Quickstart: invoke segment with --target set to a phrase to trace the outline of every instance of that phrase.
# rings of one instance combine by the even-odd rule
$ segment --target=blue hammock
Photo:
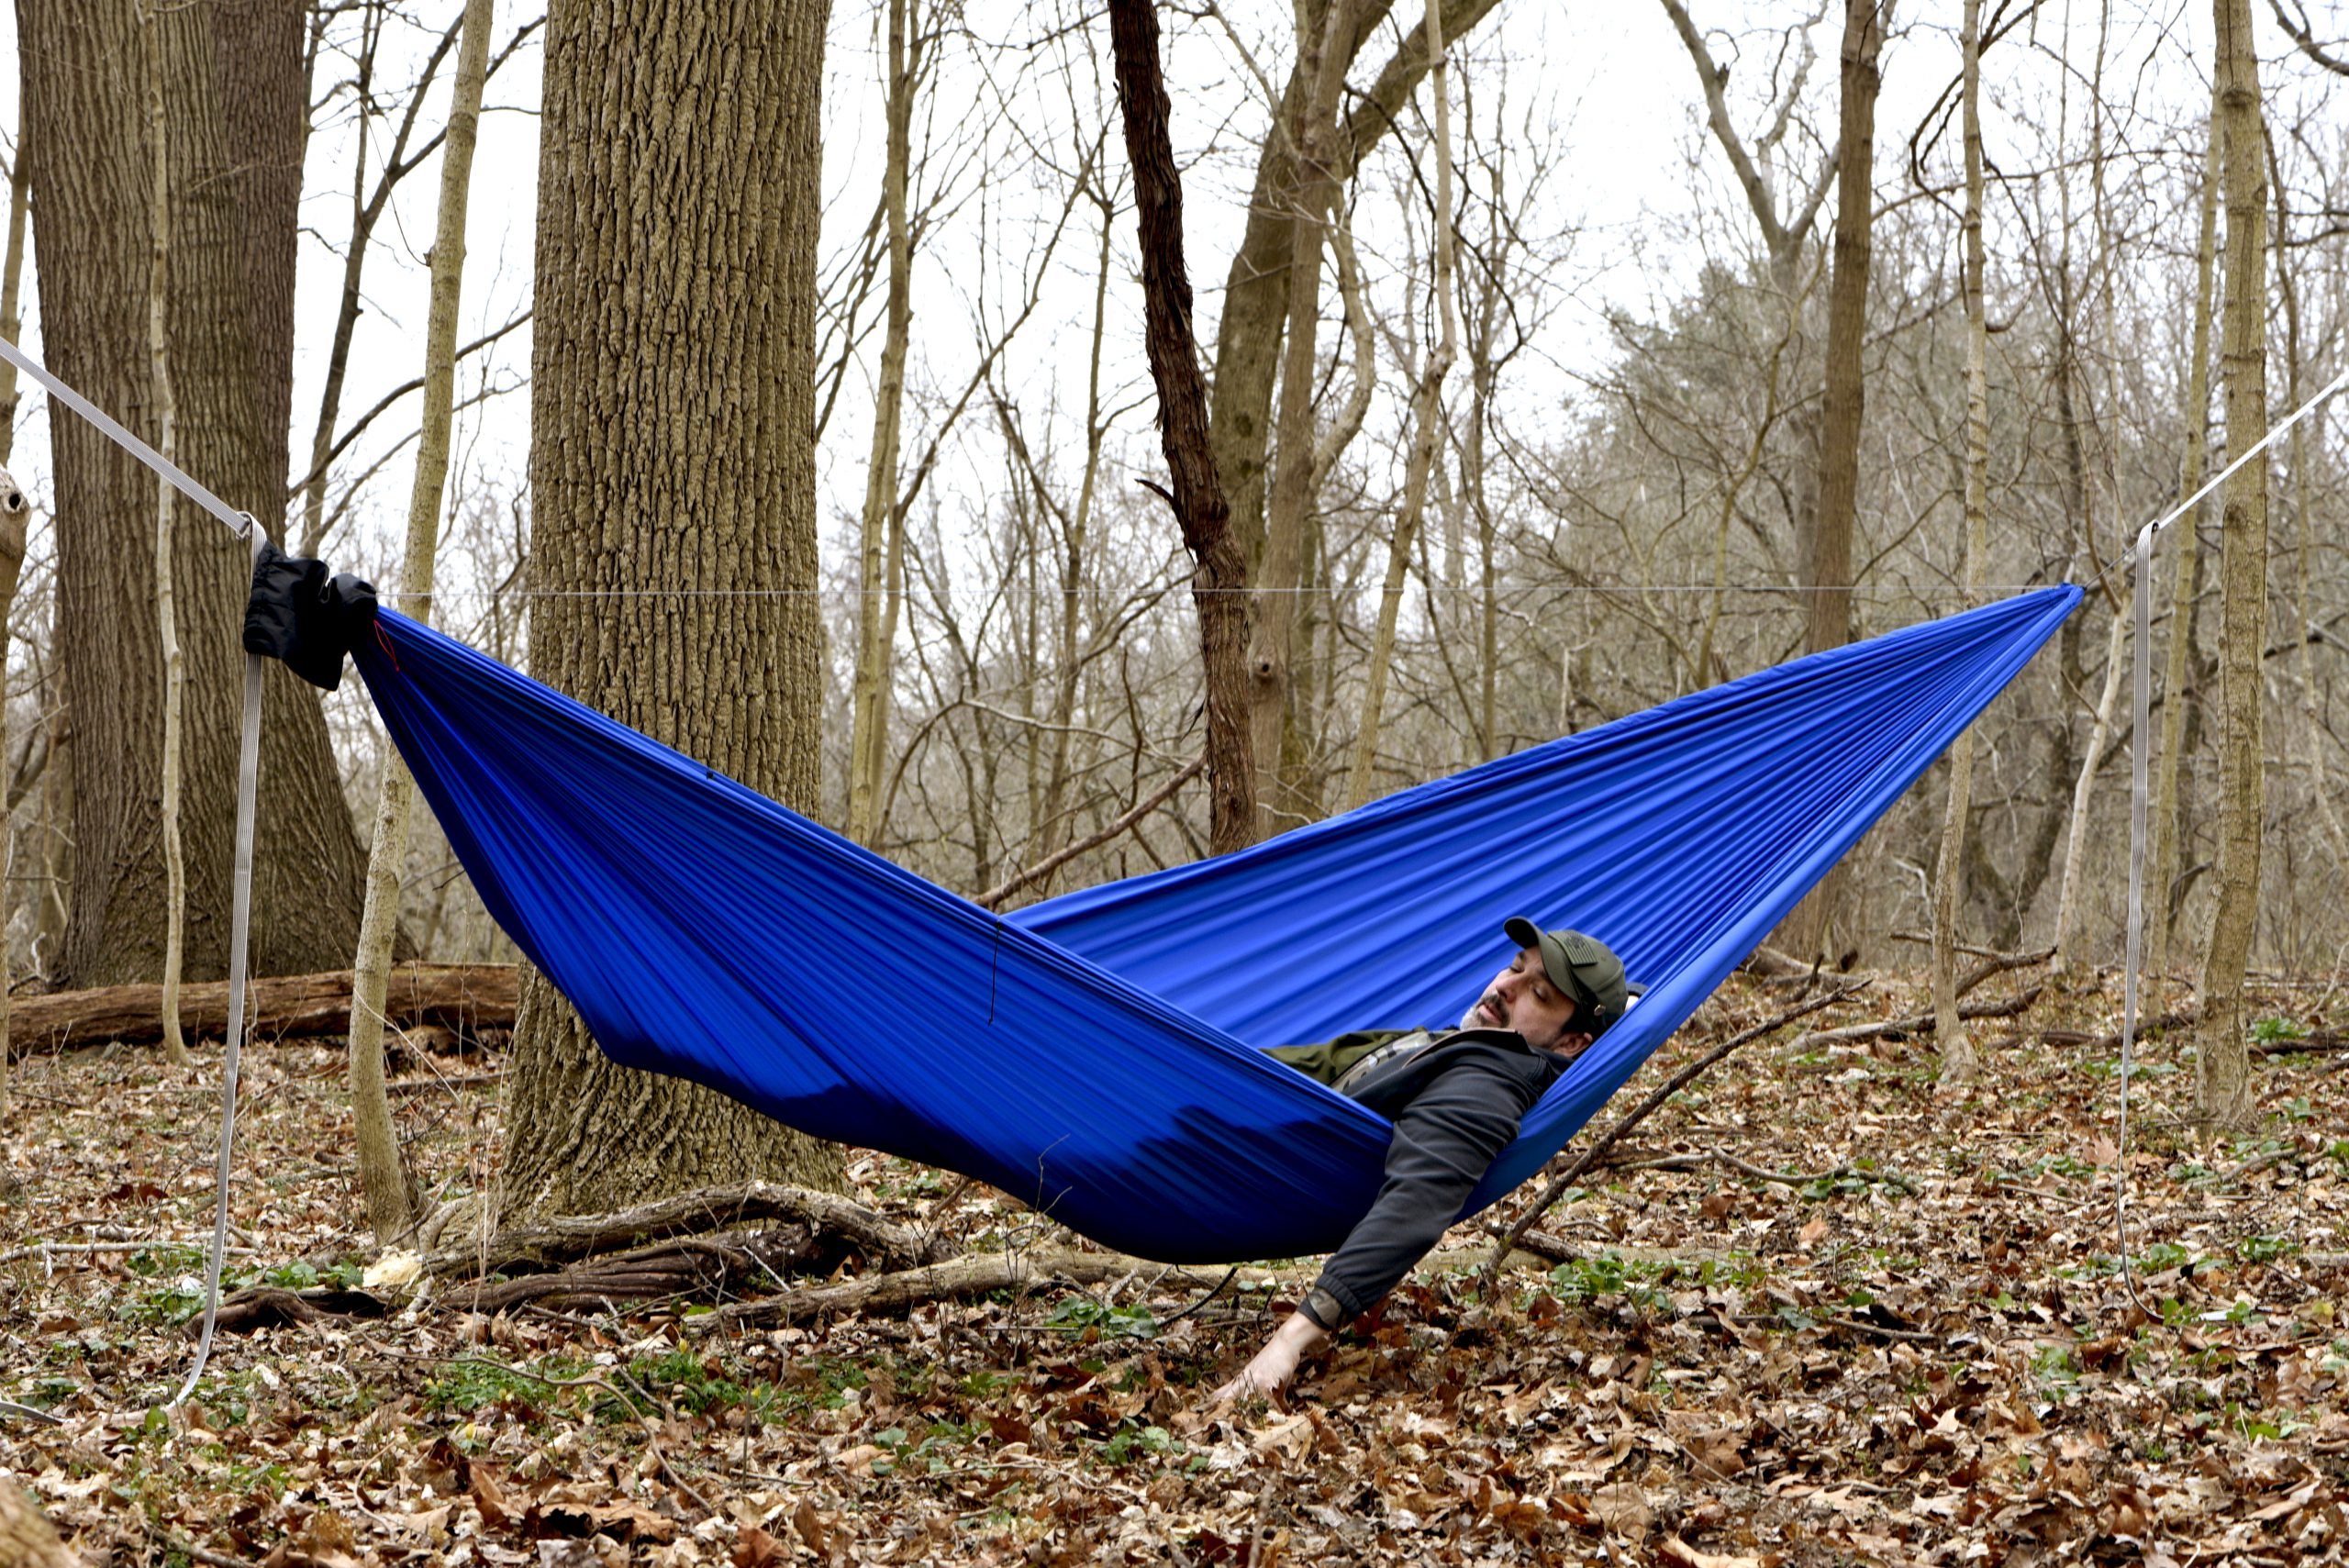
[[[2080,600],[2062,586],[1786,664],[1392,796],[1230,856],[1065,895],[1004,917],[985,910],[467,647],[387,610],[351,651],[386,726],[494,917],[572,1002],[614,1061],[699,1082],[818,1137],[889,1151],[976,1176],[1101,1243],[1173,1263],[1282,1257],[1334,1250],[1375,1196],[1389,1135],[1386,1121],[1259,1052],[1355,1029],[1458,1018],[1504,957],[1499,923],[1514,913],[1589,931],[1614,946],[1646,996],[1564,1073],[1497,1159],[1464,1212],[1491,1204],[1555,1153],[2017,673]]]

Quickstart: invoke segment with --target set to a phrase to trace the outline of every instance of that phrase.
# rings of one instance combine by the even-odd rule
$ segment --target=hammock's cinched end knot
[[[322,561],[292,557],[264,539],[256,553],[242,640],[248,652],[279,659],[305,681],[329,692],[339,687],[344,659],[356,639],[374,625],[377,605],[375,591],[370,584],[353,574],[331,574]]]

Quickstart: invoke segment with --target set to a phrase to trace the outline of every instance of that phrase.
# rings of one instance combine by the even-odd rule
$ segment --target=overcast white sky
[[[1650,0],[1508,0],[1463,47],[1477,62],[1478,114],[1497,105],[1556,165],[1529,228],[1558,238],[1552,284],[1563,297],[1516,395],[1562,407],[1607,353],[1606,312],[1659,315],[1699,253],[1697,214],[1733,201],[1726,166],[1706,130],[1694,72],[1660,6]],[[1041,139],[1070,114],[1112,117],[1105,23],[1095,9],[1075,38],[1023,51],[1067,5],[970,5],[971,41],[951,41],[929,131],[941,165],[967,156],[955,211],[917,262],[915,385],[959,385],[967,365],[974,300],[995,309],[1033,265],[1033,239],[1057,207],[1058,176],[1015,154],[1014,126]],[[1193,160],[1186,193],[1187,250],[1208,341],[1266,110],[1237,46],[1215,23],[1170,17],[1166,67],[1176,104],[1178,149]],[[525,308],[529,296],[539,56],[533,45],[494,83],[475,174],[462,336],[470,339]],[[429,166],[412,178],[379,236],[343,410],[346,417],[418,370],[437,177]],[[860,0],[836,9],[827,66],[826,261],[861,235],[877,191],[880,101],[876,11]],[[2054,131],[2053,89],[2070,70],[2073,137],[2080,140],[2099,9],[2091,0],[2044,0],[2036,39],[2005,44],[1990,58],[1992,157],[2012,167]],[[2207,102],[2208,4],[2116,5],[2106,95],[2118,123],[2190,124]],[[293,450],[305,467],[348,230],[351,121],[338,104],[310,152]],[[1081,410],[1094,239],[1082,215],[1058,257],[1045,303],[1008,363],[1026,407]],[[1907,139],[1956,68],[1957,0],[1903,4],[1886,58],[1876,175],[1880,200],[1900,192]],[[1738,59],[1731,94],[1742,127],[1759,125],[1776,28],[1811,7],[1691,0],[1719,54]],[[1133,406],[1119,426],[1129,452],[1154,460],[1138,283],[1124,270],[1111,283],[1110,403]],[[468,416],[460,483],[514,492],[527,474],[528,393],[518,392]],[[867,383],[854,372],[821,451],[828,548],[840,550],[864,484]],[[390,558],[409,483],[406,453],[386,465],[328,556],[364,571]],[[1230,9],[1234,31],[1275,83],[1286,73],[1287,5],[1245,0]],[[1361,195],[1360,237],[1374,285],[1398,260],[1393,182],[1373,175]],[[45,398],[27,395],[15,469],[38,501],[49,496]],[[1806,95],[1810,123],[1831,134],[1840,7],[1813,29],[1820,54]],[[941,504],[979,517],[995,474],[966,463],[941,471]],[[13,14],[0,10],[0,127],[17,124]],[[525,331],[467,373],[518,385],[529,363]],[[2263,6],[2254,6],[2267,59],[2288,49]],[[1751,244],[1740,205],[1710,245]],[[359,444],[369,458],[415,417],[411,409]],[[418,0],[414,8],[437,28],[459,0]],[[1113,117],[1108,170],[1123,189],[1123,141]],[[39,352],[38,287],[28,288],[27,345]],[[1118,255],[1130,259],[1130,216],[1119,215]],[[500,0],[500,40],[512,29],[518,7]],[[2029,101],[2042,128],[2024,127],[2009,110]],[[1397,30],[1392,24],[1364,59],[1384,58]],[[435,88],[429,118],[444,114],[446,83]],[[426,33],[409,28],[404,50],[417,56]],[[1807,173],[1813,154],[1804,146],[1791,161]],[[340,72],[322,61],[321,88]]]

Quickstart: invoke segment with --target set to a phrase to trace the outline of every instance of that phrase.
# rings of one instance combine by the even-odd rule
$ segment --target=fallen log
[[[1228,1272],[1164,1265],[1122,1254],[1090,1252],[1058,1247],[972,1255],[874,1276],[799,1288],[760,1299],[732,1304],[685,1321],[689,1330],[780,1325],[835,1313],[899,1311],[928,1302],[1059,1284],[1080,1285],[1115,1282],[1148,1273],[1154,1284],[1174,1283],[1186,1290],[1207,1290],[1228,1278]]]
[[[406,964],[392,970],[386,996],[385,1016],[398,1029],[443,1029],[461,1040],[512,1026],[518,993],[517,971],[513,965]],[[10,1006],[10,1043],[17,1052],[108,1042],[149,1045],[161,1040],[161,986],[135,984],[16,999]],[[250,985],[254,1039],[270,1040],[340,1036],[348,1030],[351,984],[350,971],[258,978]],[[225,1033],[228,1006],[225,981],[183,985],[180,1019],[185,1034],[218,1038]]]
[[[554,1308],[596,1308],[609,1303],[743,1293],[747,1289],[771,1287],[786,1270],[806,1267],[818,1258],[819,1236],[814,1227],[795,1223],[762,1230],[709,1237],[683,1237],[551,1273],[526,1274],[507,1280],[458,1284],[433,1298],[440,1309],[497,1312],[529,1302]]]
[[[841,1195],[768,1183],[753,1182],[693,1191],[605,1215],[556,1218],[502,1229],[486,1240],[461,1240],[429,1251],[423,1261],[425,1271],[435,1275],[500,1273],[522,1265],[549,1270],[614,1249],[638,1247],[657,1239],[740,1228],[749,1221],[790,1220],[846,1242],[886,1266],[901,1267],[941,1257],[948,1249],[941,1238],[921,1236]]]

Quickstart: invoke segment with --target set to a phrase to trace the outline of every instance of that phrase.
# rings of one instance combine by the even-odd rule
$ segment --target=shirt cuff
[[[1334,1334],[1356,1315],[1346,1311],[1337,1297],[1318,1284],[1308,1291],[1299,1302],[1297,1310],[1326,1333]]]

